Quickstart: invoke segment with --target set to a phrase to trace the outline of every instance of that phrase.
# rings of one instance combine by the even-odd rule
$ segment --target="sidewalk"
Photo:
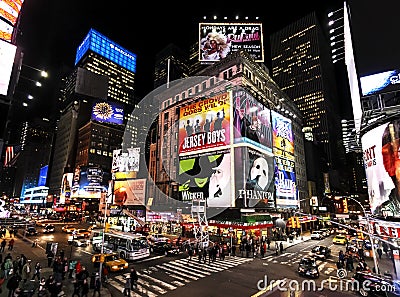
[[[283,250],[285,250],[290,247],[309,240],[311,239],[311,235],[310,231],[305,231],[307,232],[303,232],[302,235],[297,238],[294,239],[290,242],[288,239],[285,241],[272,241],[270,247],[271,247],[268,251],[268,248],[265,254],[266,256],[271,255],[275,255],[276,253],[276,247],[275,243],[278,243],[278,245],[282,242],[283,246]],[[279,245],[278,248],[279,250]]]
[[[35,248],[32,248],[33,241],[29,238],[23,236],[23,234],[18,233],[15,239],[14,251],[7,251],[7,247],[5,255],[10,252],[14,260],[19,254],[24,254],[28,259],[32,259],[32,263],[33,262],[39,261],[43,267],[41,275],[47,279],[53,272],[53,268],[47,266],[47,259],[45,253],[45,248],[39,245]],[[65,279],[62,286],[63,296],[67,297],[72,296],[74,289],[73,284],[71,279]],[[111,293],[108,288],[105,286],[101,288],[101,297],[112,297]],[[6,288],[6,281],[3,285],[3,292],[0,297],[7,296],[9,291]],[[90,289],[88,295],[92,296],[93,289]],[[6,240],[9,240],[9,236],[7,232]]]

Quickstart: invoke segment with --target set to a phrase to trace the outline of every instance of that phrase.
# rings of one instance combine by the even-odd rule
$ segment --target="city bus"
[[[104,233],[104,240],[103,253],[109,253],[116,252],[122,258],[126,260],[137,260],[145,258],[150,256],[150,247],[145,236],[141,234],[135,234],[127,232],[117,231],[111,230],[111,231]],[[101,252],[101,247],[103,242],[102,235],[98,234],[100,235],[94,237],[92,241],[92,247],[95,252]]]

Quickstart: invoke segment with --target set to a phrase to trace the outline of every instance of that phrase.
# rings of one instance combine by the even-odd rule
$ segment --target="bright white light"
[[[29,94],[27,97],[27,98],[31,100],[35,98],[33,96]]]
[[[41,87],[42,85],[38,80],[36,83],[36,86]]]
[[[42,70],[41,72],[41,76],[47,78],[48,77],[48,73],[46,71]]]
[[[25,107],[27,107],[29,105],[26,103],[24,101],[22,105]]]

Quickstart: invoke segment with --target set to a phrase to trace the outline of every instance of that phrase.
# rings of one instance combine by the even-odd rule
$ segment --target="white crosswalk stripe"
[[[217,260],[214,262],[199,263],[196,258],[189,261],[186,259],[179,259],[152,266],[137,272],[139,277],[136,288],[131,291],[131,296],[136,297],[143,296],[156,297],[165,294],[189,283],[222,271],[230,269],[239,265],[253,261],[253,258],[230,257],[226,257],[225,260]],[[126,277],[130,273],[126,273],[121,275],[117,275],[113,277],[109,277],[108,285],[113,286],[123,293]]]

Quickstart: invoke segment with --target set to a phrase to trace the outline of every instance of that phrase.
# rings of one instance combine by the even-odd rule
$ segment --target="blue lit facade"
[[[88,34],[78,48],[76,53],[75,66],[77,64],[88,50],[90,50],[98,54],[120,66],[134,73],[136,72],[136,55],[125,49],[119,45],[93,29],[90,29]]]

